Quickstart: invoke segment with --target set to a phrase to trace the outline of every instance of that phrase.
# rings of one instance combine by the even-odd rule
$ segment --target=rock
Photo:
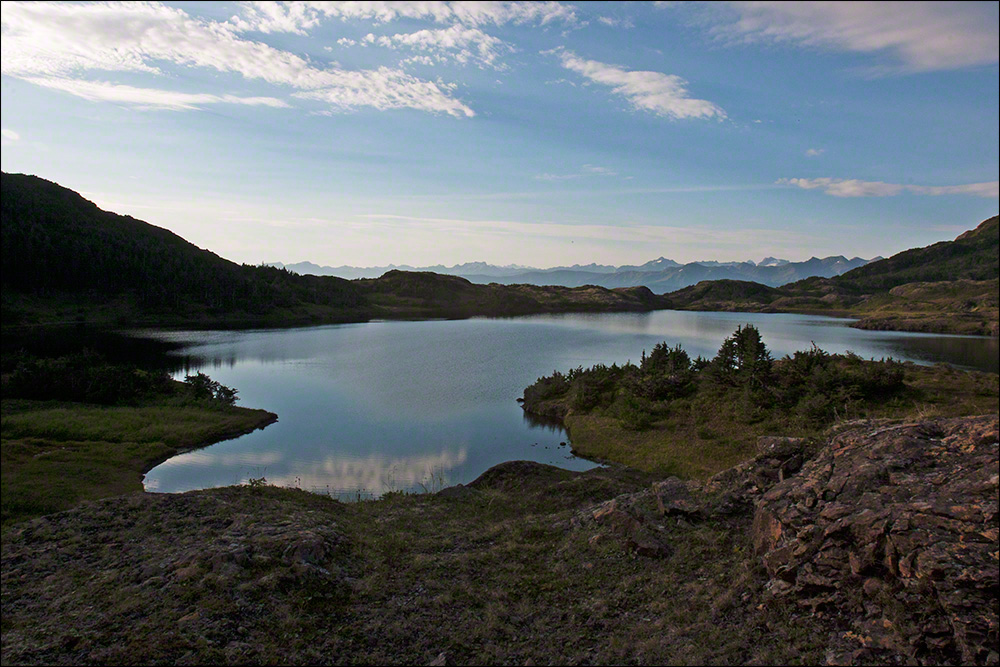
[[[653,484],[652,492],[655,497],[660,515],[677,515],[687,517],[700,517],[702,513],[702,508],[695,499],[693,491],[699,488],[697,484],[686,483],[674,476],[667,479]]]
[[[649,558],[665,558],[670,556],[673,552],[673,550],[665,539],[652,531],[648,529],[642,529],[631,536],[627,543],[627,545],[631,550],[639,555]]]
[[[444,488],[437,492],[435,495],[442,498],[463,498],[468,497],[477,493],[475,489],[466,486],[460,483],[454,486]]]
[[[802,438],[766,436],[758,439],[758,454],[753,458],[734,467],[716,474],[707,481],[702,488],[705,492],[718,494],[718,500],[711,512],[716,513],[734,512],[754,504],[770,489],[777,484],[795,475],[801,468],[806,457],[808,442]]]
[[[435,659],[428,663],[429,667],[441,667],[447,665],[447,657],[445,652],[441,652]]]
[[[648,490],[635,494],[625,494],[584,512],[574,523],[579,526],[592,523],[601,527],[607,532],[599,532],[589,538],[588,542],[592,545],[597,544],[607,534],[613,535],[624,548],[644,557],[655,558],[666,558],[673,552],[662,531],[647,524],[645,518],[637,506],[648,500]]]
[[[854,626],[866,651],[888,650],[920,664],[952,663],[985,664],[997,643],[997,530],[1000,519],[997,496],[998,422],[996,415],[891,425],[864,422],[842,431],[793,477],[772,485],[758,500],[752,528],[753,545],[770,577],[804,606],[815,609],[832,608],[855,615]],[[845,650],[830,656],[832,663],[858,660]]]

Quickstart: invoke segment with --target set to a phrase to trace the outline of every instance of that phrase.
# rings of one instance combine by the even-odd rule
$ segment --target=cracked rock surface
[[[998,631],[998,423],[996,415],[887,426],[865,423],[841,432],[794,476],[774,485],[757,502],[752,530],[754,547],[771,577],[771,592],[810,610],[836,609],[852,618],[853,636],[862,647],[850,655],[829,655],[830,663],[847,663],[868,659],[886,651],[920,664],[996,664]]]

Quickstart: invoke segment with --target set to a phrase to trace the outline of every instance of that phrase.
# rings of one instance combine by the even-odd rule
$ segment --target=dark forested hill
[[[476,315],[509,316],[538,313],[571,312],[600,312],[647,311],[669,307],[665,300],[644,287],[610,289],[593,285],[575,287],[553,286],[540,286],[525,284],[506,285],[495,283],[485,285],[473,283],[462,277],[441,275],[433,273],[392,270],[377,279],[364,279],[355,281],[366,293],[381,317],[447,317],[458,318]]]
[[[915,282],[933,282],[963,279],[978,281],[996,279],[1000,270],[998,251],[1000,247],[1000,227],[995,216],[984,221],[974,229],[961,234],[954,241],[943,241],[929,246],[907,250],[887,258],[854,269],[829,280],[813,278],[788,285],[789,289],[796,290],[826,283],[833,284],[843,289],[863,293],[886,291],[898,286]]]
[[[104,211],[77,193],[35,176],[4,173],[0,179],[2,220],[2,285],[4,293],[5,321],[20,314],[16,295],[51,301],[84,299],[88,304],[115,302],[129,320],[137,313],[163,318],[256,319],[282,310],[285,316],[315,317],[326,320],[353,317],[366,301],[351,282],[333,277],[301,276],[274,268],[239,265],[197,247],[169,231],[130,217]]]

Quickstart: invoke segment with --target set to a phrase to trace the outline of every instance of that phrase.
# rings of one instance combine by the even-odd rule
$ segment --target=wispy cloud
[[[498,60],[501,55],[513,51],[513,47],[501,40],[484,32],[480,28],[455,25],[445,29],[427,29],[409,33],[400,33],[389,36],[382,36],[369,40],[381,46],[389,48],[408,48],[429,53],[441,61],[450,59],[463,64],[475,61],[481,67],[505,68]]]
[[[716,13],[718,21],[712,31],[726,39],[748,41],[783,42],[855,52],[888,54],[896,64],[894,69],[906,71],[926,71],[950,69],[998,62],[998,36],[995,3],[915,2],[731,2],[728,11]]]
[[[825,149],[819,148],[810,148],[805,151],[805,156],[810,157],[817,157],[825,153]]]
[[[621,18],[606,16],[598,16],[597,18],[598,22],[610,27],[626,29],[630,29],[634,27],[634,22],[629,18]]]
[[[894,196],[906,192],[919,195],[939,196],[946,195],[965,195],[996,199],[1000,193],[1000,182],[996,181],[957,185],[941,186],[930,186],[895,184],[878,181],[863,181],[855,179],[825,178],[781,178],[775,184],[793,186],[805,189],[818,189],[829,195],[840,197],[874,197]]]
[[[0,131],[0,142],[3,145],[10,145],[20,140],[20,134],[8,128],[2,128]]]
[[[449,95],[455,85],[422,80],[410,75],[399,69],[381,67],[377,69],[360,72],[345,71],[329,72],[330,82],[334,84],[311,90],[294,93],[293,97],[323,101],[336,110],[349,111],[361,106],[369,106],[381,110],[401,108],[411,108],[426,111],[444,113],[454,116],[475,116],[473,110]]]
[[[240,14],[230,19],[230,23],[242,31],[279,32],[301,33],[315,26],[325,17],[347,20],[370,20],[380,24],[399,19],[416,19],[470,26],[536,23],[543,25],[555,22],[574,24],[577,20],[574,7],[556,1],[523,2],[450,2],[430,1],[418,2],[366,1],[342,2],[320,1],[294,2],[243,2]]]
[[[797,247],[815,241],[815,237],[809,234],[758,228],[710,228],[706,227],[636,224],[625,223],[620,225],[558,223],[547,221],[532,222],[504,220],[483,220],[429,217],[375,213],[358,216],[381,226],[411,230],[415,227],[431,230],[438,234],[548,239],[553,240],[574,240],[580,242],[650,243],[670,246],[756,248],[762,243],[761,239],[781,239],[781,246],[789,248]]]
[[[198,109],[203,105],[220,103],[283,108],[289,108],[288,104],[282,100],[271,97],[243,97],[231,95],[195,94],[156,89],[142,88],[97,81],[88,81],[58,78],[29,77],[24,80],[37,85],[63,91],[91,101],[103,101],[133,105],[143,109],[184,111]]]
[[[535,180],[550,181],[559,181],[575,179],[585,176],[617,176],[618,172],[609,168],[590,164],[584,164],[578,172],[562,174],[543,173],[534,175]]]
[[[110,3],[74,5],[57,3],[6,3],[2,15],[2,73],[41,84],[42,79],[55,79],[48,87],[67,89],[62,80],[79,79],[88,71],[136,72],[161,75],[164,62],[183,67],[201,67],[306,92],[303,96],[329,101],[338,110],[368,106],[380,109],[405,107],[457,116],[475,116],[473,110],[452,96],[454,86],[418,79],[398,69],[385,68],[351,71],[333,67],[321,70],[295,54],[242,38],[230,24],[195,19],[181,10],[157,4],[132,4]],[[134,96],[138,94],[118,89],[116,95]]]
[[[678,76],[652,71],[630,71],[618,66],[581,58],[568,50],[558,50],[557,54],[565,68],[575,72],[596,83],[612,87],[612,92],[624,96],[635,109],[653,112],[658,115],[674,119],[697,118],[726,118],[726,114],[721,108],[709,101],[690,97],[686,81]]]
[[[535,180],[548,181],[559,181],[579,178],[582,175],[578,173],[568,174],[561,174],[541,173],[534,176]]]

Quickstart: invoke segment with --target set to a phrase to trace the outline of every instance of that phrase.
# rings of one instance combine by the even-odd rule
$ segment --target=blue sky
[[[468,261],[545,266],[578,263],[638,263],[664,255],[678,261],[885,255],[952,237],[998,211],[998,3],[453,3],[435,2],[177,3],[2,3],[2,169],[39,175],[83,193],[102,207],[163,226],[236,262],[309,261],[330,265],[451,264]]]

